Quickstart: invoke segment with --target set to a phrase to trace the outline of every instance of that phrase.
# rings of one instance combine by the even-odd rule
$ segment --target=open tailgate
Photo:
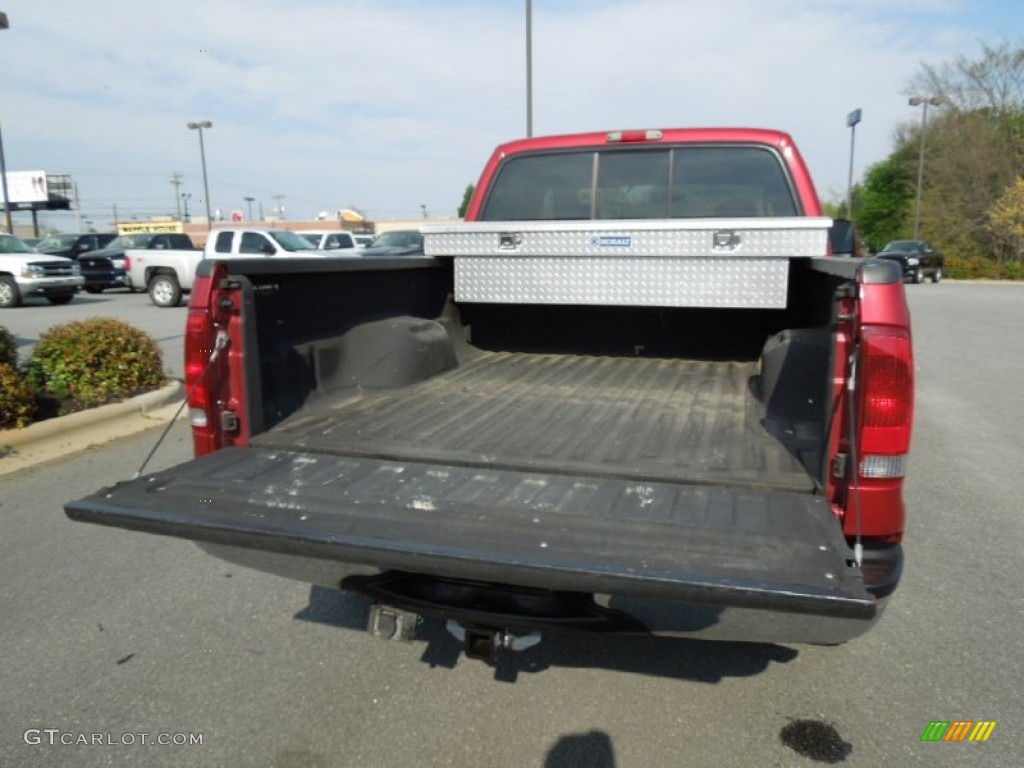
[[[629,595],[722,606],[758,608],[835,617],[869,619],[876,614],[876,601],[867,591],[825,499],[810,494],[651,482],[327,455],[250,447],[225,449],[165,471],[110,487],[65,506],[70,519],[221,544],[442,576],[578,592]]]

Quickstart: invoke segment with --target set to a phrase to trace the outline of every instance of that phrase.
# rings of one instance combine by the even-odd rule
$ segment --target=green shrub
[[[40,337],[27,368],[27,378],[39,396],[59,399],[63,402],[62,413],[121,400],[160,387],[165,379],[162,372],[162,355],[156,342],[147,334],[119,320],[108,318],[92,318],[87,320],[55,326]]]
[[[12,334],[4,327],[0,325],[0,363],[6,363],[12,366],[17,366],[18,359],[17,346],[16,342]]]
[[[967,258],[960,256],[952,256],[946,258],[945,271],[946,276],[953,279],[998,279],[1000,273],[999,266],[993,260],[975,256]]]
[[[34,393],[22,374],[15,366],[5,361],[0,361],[0,428],[24,427],[31,422],[36,409],[36,405]]]
[[[1010,261],[1003,264],[1002,277],[1008,280],[1024,280],[1024,262],[1018,261]]]

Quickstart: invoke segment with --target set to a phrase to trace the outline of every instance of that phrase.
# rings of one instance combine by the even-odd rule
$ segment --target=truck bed
[[[295,416],[253,440],[259,446],[314,453],[632,480],[813,492],[820,451],[820,425],[767,418],[756,394],[758,363],[494,352],[482,352],[478,357],[411,387],[359,394],[344,392],[311,401]]]

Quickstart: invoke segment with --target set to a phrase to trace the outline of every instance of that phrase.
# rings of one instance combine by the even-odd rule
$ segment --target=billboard
[[[49,198],[47,182],[47,175],[45,171],[14,171],[6,174],[8,192],[11,204],[46,202]],[[6,202],[3,198],[2,187],[0,185],[0,202]]]

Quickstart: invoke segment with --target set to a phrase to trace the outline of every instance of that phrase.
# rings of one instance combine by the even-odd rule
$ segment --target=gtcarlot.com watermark
[[[125,746],[146,745],[173,746],[195,746],[203,744],[203,733],[167,732],[133,732],[116,734],[112,732],[101,733],[65,731],[52,728],[29,728],[23,734],[24,743],[28,745],[101,746]]]

